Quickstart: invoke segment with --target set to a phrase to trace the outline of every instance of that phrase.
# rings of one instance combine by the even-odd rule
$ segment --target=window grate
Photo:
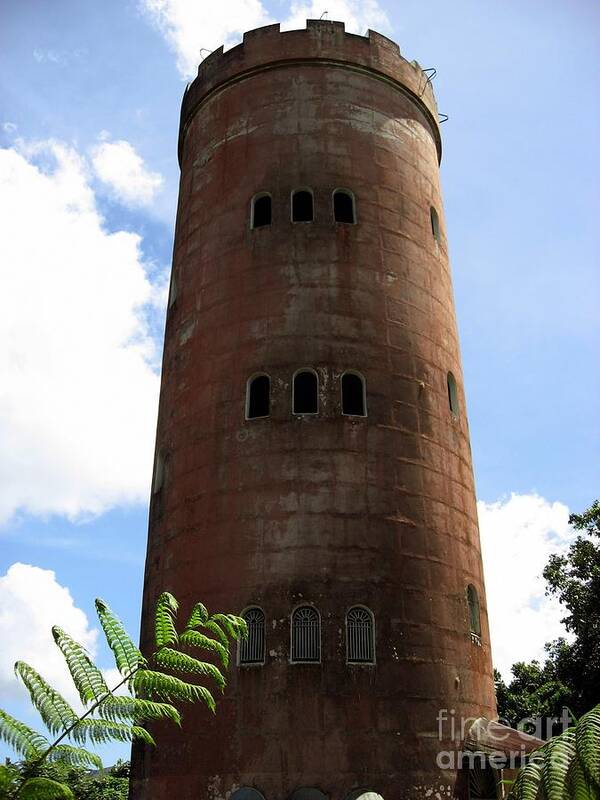
[[[318,613],[313,607],[303,607],[295,610],[292,616],[292,625],[291,660],[295,661],[316,662],[320,661],[320,618]]]
[[[248,638],[240,640],[240,655],[239,660],[240,664],[261,664],[264,662],[265,646],[265,616],[262,610],[258,608],[252,608],[245,612],[243,616],[248,628]]]
[[[374,663],[374,628],[372,615],[367,609],[360,607],[349,609],[346,620],[347,644],[347,658],[348,662],[357,663]]]

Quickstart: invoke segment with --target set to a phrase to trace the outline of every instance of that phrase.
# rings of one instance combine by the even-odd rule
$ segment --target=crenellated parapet
[[[186,89],[182,104],[179,140],[180,155],[183,138],[191,119],[197,110],[207,99],[233,82],[240,82],[264,71],[300,65],[315,66],[321,64],[364,73],[393,85],[415,102],[429,122],[438,153],[441,159],[441,140],[436,102],[430,81],[418,63],[403,58],[397,43],[370,29],[365,37],[346,32],[344,23],[324,20],[308,20],[306,29],[281,32],[279,23],[245,32],[242,43],[226,51],[222,45],[200,63],[197,77]]]

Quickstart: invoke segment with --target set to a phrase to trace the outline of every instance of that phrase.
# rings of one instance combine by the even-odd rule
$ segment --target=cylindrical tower
[[[248,611],[252,639],[240,652],[214,719],[201,707],[185,711],[183,730],[161,728],[157,750],[139,750],[134,759],[134,797],[149,800],[258,800],[353,800],[369,790],[388,800],[467,796],[460,776],[435,764],[438,751],[459,748],[439,711],[454,719],[493,714],[495,704],[470,448],[438,170],[441,148],[436,106],[429,81],[417,63],[402,59],[397,45],[379,34],[349,35],[340,22],[308,21],[307,29],[281,33],[277,24],[249,32],[240,46],[210,54],[184,96],[179,143],[181,181],[166,335],[145,582],[144,616],[164,589],[174,592],[186,611],[198,598],[213,610]],[[150,622],[143,619],[142,644],[150,642]]]

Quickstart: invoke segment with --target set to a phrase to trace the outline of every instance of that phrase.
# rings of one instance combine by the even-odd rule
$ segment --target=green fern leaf
[[[542,773],[542,779],[544,790],[547,800],[565,800],[565,784],[568,771],[571,764],[575,757],[575,732],[572,728],[564,732],[550,741],[546,749]]]
[[[61,744],[53,748],[47,756],[47,760],[64,763],[73,766],[81,766],[79,767],[102,769],[102,762],[99,756],[85,749],[66,744]]]
[[[114,655],[117,668],[122,675],[127,675],[134,671],[138,666],[145,665],[146,661],[139,650],[126,632],[121,622],[105,602],[98,597],[95,602],[96,610],[108,644]]]
[[[91,660],[83,648],[58,626],[53,626],[52,631],[54,639],[64,657],[83,704],[98,700],[109,692],[102,673]]]
[[[132,726],[124,722],[118,722],[104,719],[88,718],[80,721],[70,734],[73,740],[79,743],[83,743],[89,741],[96,745],[109,743],[113,741],[124,742],[131,741],[132,735]]]
[[[180,644],[190,647],[196,647],[216,653],[224,667],[227,668],[229,664],[229,648],[225,646],[220,642],[194,630],[186,630],[179,638]]]
[[[521,768],[508,796],[507,800],[538,800],[538,795],[542,782],[542,773],[544,760],[543,756],[539,755],[540,751],[537,751],[529,762],[525,766]]]
[[[142,694],[149,698],[158,698],[170,703],[178,701],[189,702],[203,701],[214,714],[216,708],[215,702],[209,690],[204,687],[182,681],[178,678],[159,672],[147,670],[138,670],[132,679],[131,683],[136,694]]]
[[[585,772],[579,759],[576,756],[571,763],[566,777],[565,786],[565,797],[571,800],[597,800],[600,796],[598,789],[591,784]]]
[[[201,626],[204,622],[208,620],[209,616],[208,610],[206,608],[202,603],[197,603],[194,607],[185,628],[186,631],[190,631]]]
[[[152,746],[155,746],[155,742],[153,738],[147,730],[139,726],[134,725],[131,730],[132,732],[132,739],[140,740]]]
[[[225,631],[230,638],[235,641],[241,637],[244,638],[247,636],[247,624],[242,618],[231,614],[224,614],[218,613],[211,616],[211,621],[218,623]]]
[[[50,746],[45,737],[0,709],[0,740],[5,742],[17,753],[26,759],[30,760],[37,757]]]
[[[20,800],[74,800],[74,796],[69,787],[65,784],[47,778],[39,777],[29,779],[24,783],[19,792],[18,796]]]
[[[101,703],[97,710],[100,717],[113,721],[122,721],[122,720],[139,722],[151,719],[169,719],[179,725],[181,724],[181,717],[176,708],[169,704],[135,698],[127,696],[111,696]]]
[[[211,618],[203,624],[203,628],[213,634],[223,647],[229,648],[229,640],[227,636],[223,631],[219,624]]]
[[[33,705],[39,712],[48,730],[53,734],[60,733],[77,721],[77,716],[65,699],[43,679],[35,669],[21,660],[15,663],[15,671],[27,688]]]
[[[596,788],[600,790],[600,705],[598,705],[582,717],[576,727],[576,742],[577,756],[588,779]]]
[[[155,617],[155,636],[157,648],[174,644],[178,641],[178,636],[175,627],[174,621],[178,608],[178,603],[174,596],[168,592],[164,592],[160,596],[157,603]]]
[[[211,678],[215,681],[222,691],[225,686],[225,678],[217,667],[212,664],[198,660],[184,653],[165,647],[158,651],[155,657],[156,664],[163,668],[191,674],[196,674]]]

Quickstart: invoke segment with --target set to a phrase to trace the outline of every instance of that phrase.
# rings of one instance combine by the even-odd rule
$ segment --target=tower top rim
[[[427,118],[440,160],[442,149],[437,106],[430,79],[416,60],[409,61],[402,56],[398,44],[384,35],[369,29],[364,36],[346,32],[344,22],[308,19],[305,28],[286,31],[281,31],[279,22],[245,32],[241,43],[225,51],[222,45],[199,63],[197,77],[186,87],[182,103],[178,147],[180,164],[186,130],[199,107],[211,96],[231,84],[268,70],[293,65],[320,65],[350,69],[390,83],[411,98]]]

